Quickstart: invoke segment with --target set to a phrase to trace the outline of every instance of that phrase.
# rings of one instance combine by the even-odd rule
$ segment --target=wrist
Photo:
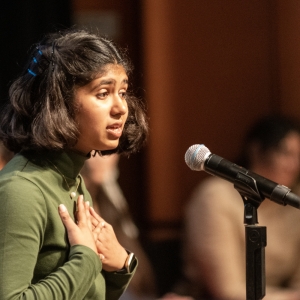
[[[125,274],[130,273],[132,272],[134,268],[136,263],[136,259],[134,253],[129,251],[125,249],[127,254],[123,267],[117,271],[116,272],[121,274]]]

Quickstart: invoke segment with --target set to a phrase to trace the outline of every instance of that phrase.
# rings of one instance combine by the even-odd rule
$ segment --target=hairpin
[[[28,72],[29,73],[35,77],[36,75],[37,74],[33,72],[33,71],[29,69],[27,70]]]
[[[43,54],[41,50],[37,47],[36,48],[37,50],[39,55],[42,56]],[[34,63],[38,63],[38,61],[36,57],[34,55],[33,59]]]

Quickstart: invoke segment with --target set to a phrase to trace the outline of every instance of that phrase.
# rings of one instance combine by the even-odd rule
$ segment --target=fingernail
[[[61,204],[59,206],[59,210],[60,212],[64,212],[67,211],[67,207],[66,209],[65,205]]]
[[[88,201],[86,201],[87,205],[90,206],[90,202]]]

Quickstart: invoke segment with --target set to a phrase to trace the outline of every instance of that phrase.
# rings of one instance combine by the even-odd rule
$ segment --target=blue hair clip
[[[32,71],[33,70],[28,69],[28,73],[29,73],[35,77],[36,75],[37,74]]]
[[[33,58],[34,63],[36,63],[37,65],[39,57],[43,55],[42,51],[37,47],[35,48],[37,49],[39,56],[38,54],[37,59],[34,55]]]

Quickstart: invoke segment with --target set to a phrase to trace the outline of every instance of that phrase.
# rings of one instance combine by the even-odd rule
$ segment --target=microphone
[[[185,154],[185,162],[193,171],[204,171],[212,175],[214,175],[237,185],[249,195],[249,190],[258,192],[262,199],[267,198],[281,205],[289,205],[294,207],[300,209],[300,197],[290,191],[291,189],[272,181],[246,169],[231,162],[221,157],[211,153],[209,149],[204,144],[197,144],[190,147]],[[248,187],[252,185],[252,187]]]

